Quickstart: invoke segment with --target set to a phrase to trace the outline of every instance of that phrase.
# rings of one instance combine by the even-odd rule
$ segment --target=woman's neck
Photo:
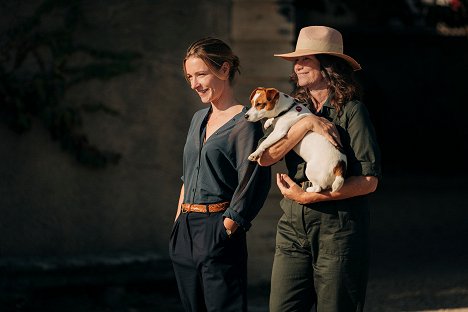
[[[311,98],[315,112],[319,112],[321,110],[329,95],[328,90],[328,88],[323,88],[319,89],[309,90],[309,97]]]
[[[235,99],[233,91],[230,87],[229,89],[225,91],[221,97],[215,101],[211,102],[212,110],[212,114],[222,114],[228,111],[234,106],[240,105],[240,103]]]

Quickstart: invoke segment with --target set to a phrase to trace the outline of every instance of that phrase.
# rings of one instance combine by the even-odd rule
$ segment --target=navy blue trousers
[[[188,312],[196,312],[231,311],[236,312],[247,311],[247,249],[245,232],[240,228],[229,238],[224,228],[222,212],[219,213],[181,213],[174,224],[170,240],[169,251],[173,266],[183,307]]]

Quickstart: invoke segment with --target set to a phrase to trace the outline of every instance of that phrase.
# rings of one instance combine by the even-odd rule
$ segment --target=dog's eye
[[[257,109],[263,109],[266,105],[266,103],[257,102],[255,106]]]

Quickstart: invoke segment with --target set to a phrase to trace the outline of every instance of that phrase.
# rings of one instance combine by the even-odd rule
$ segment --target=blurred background
[[[291,63],[274,58],[273,54],[293,51],[299,28],[309,25],[328,25],[343,32],[345,52],[359,61],[364,69],[356,74],[364,87],[366,104],[376,128],[383,157],[383,178],[376,193],[372,194],[372,258],[366,311],[424,311],[468,309],[468,206],[466,202],[468,83],[468,4],[466,0],[314,0],[21,0],[1,0],[0,10],[0,311],[182,311],[167,251],[168,240],[181,184],[183,146],[192,115],[203,106],[184,80],[181,63],[189,43],[204,36],[216,36],[228,42],[241,59],[241,75],[236,84],[237,98],[247,106],[250,91],[258,86],[273,87],[290,92]],[[274,183],[268,200],[248,233],[250,311],[267,311],[270,272],[273,257],[276,223],[281,214],[278,203],[281,198]],[[284,172],[284,164],[276,164],[272,171]]]

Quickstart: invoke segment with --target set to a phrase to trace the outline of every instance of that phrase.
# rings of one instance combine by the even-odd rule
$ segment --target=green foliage
[[[139,54],[127,51],[119,52],[99,50],[76,43],[74,39],[77,27],[86,23],[80,4],[81,0],[47,0],[42,2],[31,16],[0,35],[0,121],[4,122],[17,133],[23,133],[31,129],[34,120],[41,120],[53,139],[60,143],[63,149],[75,156],[80,163],[94,167],[103,167],[109,163],[117,163],[121,156],[115,152],[102,150],[90,143],[87,136],[80,131],[83,124],[83,113],[102,112],[118,116],[118,112],[110,108],[105,103],[87,103],[79,105],[72,105],[64,100],[68,88],[93,79],[107,80],[135,70],[134,61],[140,58]],[[59,26],[55,21],[53,29],[44,23],[47,18],[57,20],[57,12],[62,20]],[[88,61],[83,65],[71,64],[77,56]]]

